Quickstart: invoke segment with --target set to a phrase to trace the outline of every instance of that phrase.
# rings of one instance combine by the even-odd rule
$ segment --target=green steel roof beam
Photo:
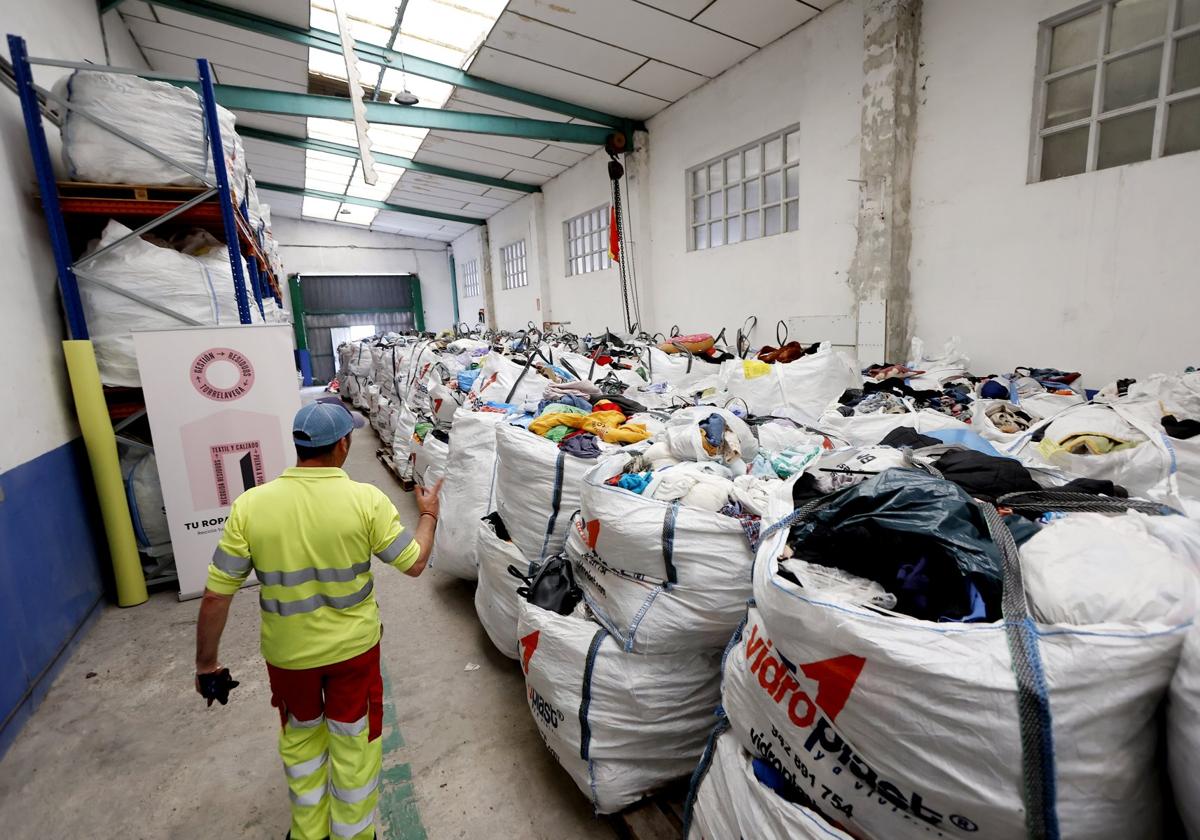
[[[590,108],[473,76],[458,68],[362,41],[355,41],[355,50],[359,58],[370,63],[446,83],[465,89],[622,130],[631,137],[633,128],[640,127],[634,121]],[[160,6],[317,49],[342,54],[340,38],[336,32],[295,26],[207,0],[149,0],[152,6]],[[102,12],[118,4],[121,0],[98,0]]]
[[[372,102],[365,102],[367,122],[439,130],[455,131],[602,146],[613,130],[606,127],[467,112]],[[214,85],[217,102],[228,109],[349,121],[353,119],[352,103],[348,98],[252,88],[228,85]],[[178,86],[189,87],[199,92],[199,82],[171,81]]]
[[[257,189],[302,196],[306,196],[375,208],[388,211],[431,218],[446,221],[474,225],[482,225],[486,223],[485,219],[458,215],[420,208],[414,208],[366,198],[299,187],[256,181]]]
[[[377,162],[400,167],[417,172],[504,189],[528,193],[541,192],[539,186],[424,163],[396,155],[373,151],[373,156]],[[241,137],[343,156],[358,159],[360,155],[358,148],[322,140],[298,137],[254,128],[239,126],[237,132]]]

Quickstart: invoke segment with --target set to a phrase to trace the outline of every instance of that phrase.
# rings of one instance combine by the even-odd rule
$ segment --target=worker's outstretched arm
[[[419,576],[424,570],[431,554],[439,512],[439,493],[443,482],[439,481],[431,488],[417,487],[415,497],[420,519],[414,532],[410,532],[401,525],[399,514],[395,506],[382,491],[378,492],[371,537],[373,553],[383,561],[410,576]]]
[[[427,564],[432,550],[440,509],[439,493],[443,483],[440,479],[432,488],[418,487],[415,491],[416,502],[419,512],[419,520],[414,537],[420,548],[418,560],[404,573],[410,576],[417,577],[423,572]]]
[[[225,595],[206,589],[201,602],[197,623],[196,646],[196,674],[210,673],[219,670],[218,656],[220,639],[226,624],[233,596]]]

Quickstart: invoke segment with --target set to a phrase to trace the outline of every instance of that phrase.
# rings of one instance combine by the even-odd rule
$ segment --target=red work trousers
[[[380,649],[378,643],[368,651],[342,662],[310,669],[294,670],[267,665],[272,693],[272,704],[279,709],[282,725],[279,748],[287,778],[292,811],[291,840],[319,840],[326,837],[366,839],[373,836],[375,809],[381,777],[382,747],[383,686],[380,665]]]

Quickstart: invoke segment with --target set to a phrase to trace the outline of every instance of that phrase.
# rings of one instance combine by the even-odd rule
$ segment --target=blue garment
[[[700,422],[699,425],[704,434],[709,445],[713,447],[719,447],[723,444],[726,426],[725,419],[719,414],[714,413]]]
[[[929,431],[921,433],[947,444],[960,444],[974,451],[993,457],[1007,457],[994,448],[992,444],[975,432],[967,429],[942,429]]]
[[[580,409],[586,413],[593,413],[593,406],[587,399],[579,395],[571,394],[566,394],[550,399],[544,399],[539,402],[536,414],[540,415],[544,413],[547,406],[555,404],[571,406]]]
[[[987,399],[1001,399],[1006,400],[1009,396],[1009,389],[1007,385],[995,379],[991,379],[984,383],[981,388],[980,393],[981,397]]]
[[[652,477],[652,472],[646,472],[642,473],[631,473],[620,476],[618,482],[618,486],[638,494],[642,494],[650,482]]]
[[[481,373],[480,368],[466,370],[460,371],[457,376],[458,387],[460,391],[465,393],[469,391]]]
[[[981,593],[972,581],[968,579],[964,581],[967,589],[970,612],[961,618],[942,617],[940,621],[954,621],[966,623],[984,622],[988,621],[986,605]]]

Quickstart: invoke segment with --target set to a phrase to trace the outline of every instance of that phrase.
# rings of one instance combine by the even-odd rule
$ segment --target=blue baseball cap
[[[338,401],[330,402],[320,400],[302,407],[295,416],[293,423],[293,441],[298,446],[308,448],[326,446],[334,443],[349,434],[354,429],[363,427],[365,423],[361,417],[353,414]]]

